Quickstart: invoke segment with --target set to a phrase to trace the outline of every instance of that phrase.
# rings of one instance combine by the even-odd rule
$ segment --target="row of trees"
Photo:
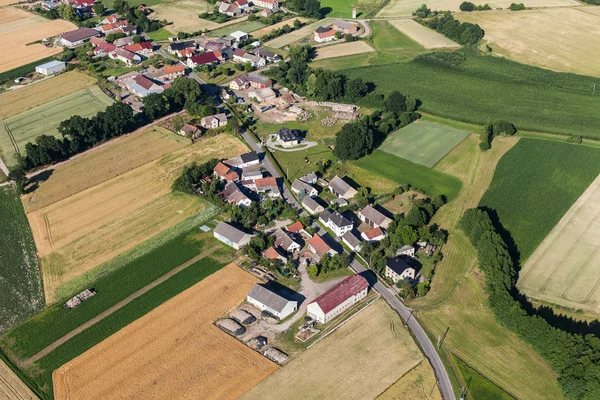
[[[430,28],[463,45],[472,45],[478,43],[484,36],[485,32],[479,25],[466,22],[462,23],[454,19],[454,18],[450,12],[444,12],[441,16],[437,16],[433,18],[424,20],[420,20],[421,23]]]
[[[297,19],[295,19],[292,26],[286,24],[283,26],[270,32],[259,38],[260,41],[264,43],[265,42],[273,39],[296,30],[300,29],[304,24]]]
[[[495,136],[513,136],[517,132],[516,128],[512,123],[505,121],[498,120],[492,123],[487,124],[481,135],[480,149],[485,151],[490,149],[492,141]]]
[[[547,360],[559,377],[558,382],[566,398],[571,399],[600,399],[600,339],[592,334],[585,335],[567,332],[550,324],[547,319],[535,313],[533,309],[518,292],[515,285],[518,271],[518,267],[510,253],[503,238],[496,229],[488,213],[480,209],[468,209],[461,220],[461,227],[477,250],[479,265],[486,276],[486,284],[485,289],[488,296],[488,302],[498,321],[531,345],[541,356]]]
[[[197,81],[183,77],[179,77],[174,80],[171,87],[159,94],[155,93],[150,94],[143,99],[144,109],[144,114],[151,120],[160,118],[170,113],[180,111],[184,108],[190,115],[197,116],[213,115],[216,111],[213,98],[206,92],[205,92]]]
[[[467,12],[478,11],[492,10],[492,8],[487,3],[484,5],[475,5],[474,3],[465,1],[466,2],[461,3],[459,7],[461,11]]]
[[[174,182],[172,186],[173,190],[179,191],[190,194],[194,194],[198,188],[202,183],[204,178],[212,176],[214,169],[218,162],[218,160],[214,158],[202,164],[193,163],[189,165],[185,166],[181,174]],[[207,186],[207,190],[211,188]],[[207,192],[203,190],[203,194]],[[204,187],[200,188],[204,190]]]
[[[132,6],[125,0],[115,0],[113,6],[115,10],[122,18],[127,20],[131,24],[136,26],[141,32],[152,32],[158,30],[164,25],[166,25],[166,21],[159,22],[159,21],[150,19],[141,11],[137,9],[137,7]]]
[[[371,152],[377,145],[381,143],[390,132],[403,127],[409,124],[421,116],[415,112],[418,106],[417,100],[411,97],[407,97],[395,90],[381,101],[383,111],[378,111],[357,121],[351,122],[344,125],[341,130],[336,136],[334,153],[340,160],[354,160],[363,157]]]

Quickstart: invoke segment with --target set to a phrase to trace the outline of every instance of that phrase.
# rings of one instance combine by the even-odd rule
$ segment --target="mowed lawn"
[[[13,187],[9,185],[0,188],[0,257],[0,333],[10,328],[43,309],[44,304],[40,268],[32,235],[18,195]]]
[[[15,152],[23,153],[28,142],[33,142],[37,136],[44,134],[48,135],[59,136],[57,128],[61,121],[78,114],[83,117],[90,117],[103,110],[114,102],[97,86],[92,86],[80,90],[8,118],[0,122],[0,153],[7,164],[12,165],[16,163],[14,156]]]
[[[385,152],[380,150],[376,150],[371,154],[352,163],[365,170],[397,183],[398,185],[403,184],[409,184],[414,187],[425,192],[429,196],[444,195],[450,200],[454,199],[458,193],[461,187],[461,182],[458,178],[412,162]]]
[[[375,15],[386,2],[383,0],[323,0],[321,3],[321,13],[329,17],[342,18],[352,18],[352,8],[357,7],[357,17],[362,18],[366,18]]]
[[[310,388],[310,398],[325,399],[338,397],[342,394],[344,399],[372,399],[383,392],[403,375],[420,363],[423,356],[410,334],[403,325],[399,316],[381,298],[371,305],[330,335],[291,361],[288,365],[269,377],[240,398],[245,400],[260,399],[294,399],[306,397],[306,389]]]
[[[320,144],[308,149],[291,152],[275,151],[273,155],[290,181],[290,182],[315,170],[316,162],[328,160],[334,161],[336,158],[327,146]]]
[[[258,30],[265,27],[266,25],[258,21],[242,21],[244,22],[235,23],[227,25],[227,26],[210,31],[210,36],[214,36],[218,37],[228,35],[236,31],[250,32]],[[290,23],[293,25],[293,22]]]
[[[531,139],[521,139],[500,161],[490,186],[479,205],[493,210],[502,226],[509,232],[514,242],[523,264],[536,248],[572,205],[600,173],[600,149],[551,141]]]
[[[597,128],[600,124],[600,97],[592,91],[598,82],[595,78],[555,72],[521,64],[503,58],[487,56],[474,56],[455,67],[444,67],[431,63],[415,61],[350,69],[343,71],[348,78],[360,77],[376,84],[376,93],[386,94],[398,89],[404,94],[414,96],[422,101],[421,111],[460,121],[481,124],[498,119],[503,119],[514,123],[518,129],[565,134],[578,134],[590,138],[600,138],[600,132]]]
[[[379,149],[385,152],[431,168],[463,140],[469,135],[469,132],[426,121],[417,121],[389,135]]]

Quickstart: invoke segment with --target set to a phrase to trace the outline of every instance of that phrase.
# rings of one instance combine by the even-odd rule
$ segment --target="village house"
[[[360,275],[352,275],[339,283],[307,305],[307,315],[320,323],[324,324],[330,321],[334,318],[342,313],[367,296],[369,285],[368,281]]]
[[[264,285],[259,284],[255,284],[247,294],[247,301],[262,311],[265,311],[279,319],[283,319],[295,312],[297,309],[297,301],[292,301],[287,299],[276,293]]]
[[[123,47],[125,46],[133,43],[133,37],[128,36],[126,37],[125,37],[114,40],[113,44],[117,47]]]
[[[288,226],[286,229],[288,232],[293,234],[298,233],[302,233],[300,232],[304,230],[304,227],[300,221],[296,221],[296,222]]]
[[[281,61],[283,59],[277,54],[264,49],[257,49],[254,53],[255,53],[255,55],[266,60],[267,62],[274,63]]]
[[[399,256],[405,256],[413,258],[415,257],[415,247],[411,245],[405,245],[403,246],[397,250],[396,255]]]
[[[380,227],[376,227],[371,229],[364,232],[362,232],[361,236],[365,241],[370,242],[377,242],[382,240],[386,237],[386,233]]]
[[[273,85],[271,79],[257,75],[253,74],[247,74],[249,75],[245,75],[245,77],[248,82],[250,86],[250,87],[260,89],[269,88]]]
[[[167,52],[170,54],[177,54],[178,51],[186,49],[191,49],[195,50],[196,48],[196,43],[193,41],[181,41],[183,42],[179,42],[171,43],[167,48]]]
[[[324,211],[324,207],[321,205],[314,199],[308,196],[305,196],[302,200],[302,206],[312,215],[316,215],[321,213]]]
[[[139,64],[141,61],[141,57],[133,52],[129,51],[124,48],[117,48],[112,52],[108,54],[111,59],[116,59],[123,62],[129,66],[131,66],[135,64]]]
[[[60,35],[60,45],[70,47],[76,46],[83,43],[93,37],[101,35],[99,34],[101,33],[94,29],[90,28],[80,28],[75,30],[64,33]]]
[[[353,198],[357,194],[357,190],[352,187],[341,178],[336,175],[329,183],[328,187],[333,194],[340,198],[349,199]]]
[[[329,27],[324,27],[322,26],[317,28],[314,32],[314,40],[320,43],[327,42],[334,40],[336,40],[336,31],[333,29]]]
[[[345,199],[340,197],[341,198],[335,198],[329,201],[329,204],[332,205],[336,205],[339,207],[337,208],[346,206],[350,203]]]
[[[281,264],[285,264],[287,261],[286,257],[281,254],[277,248],[271,246],[262,252],[261,251],[261,256],[271,261],[276,260],[280,262]]]
[[[405,262],[401,257],[395,257],[388,260],[385,270],[385,276],[390,279],[396,284],[399,280],[414,280],[416,276],[416,270]]]
[[[227,123],[227,116],[223,113],[213,115],[204,117],[201,120],[201,126],[206,129],[215,129],[226,125]]]
[[[242,11],[236,4],[230,4],[223,2],[219,5],[218,9],[219,13],[227,15],[231,17],[237,17],[241,15]]]
[[[124,79],[123,82],[128,91],[134,95],[141,98],[145,97],[150,94],[155,93],[159,94],[163,92],[164,88],[154,82],[143,75],[139,74],[136,74],[131,77]]]
[[[230,181],[235,181],[239,180],[239,176],[238,172],[234,170],[227,165],[221,162],[218,162],[215,167],[213,171],[214,175],[223,180]]]
[[[363,222],[374,228],[378,227],[387,228],[392,221],[392,219],[386,216],[372,206],[369,205],[359,211],[358,214],[359,219]]]
[[[251,54],[241,49],[235,49],[232,54],[233,62],[238,63],[250,63],[254,67],[262,67],[266,65],[266,61],[259,57]]]
[[[353,251],[358,252],[361,250],[362,244],[361,240],[354,234],[352,230],[350,230],[345,233],[342,237],[342,241]]]
[[[249,234],[239,229],[228,223],[224,222],[220,222],[213,231],[213,236],[218,240],[238,250],[249,243],[251,239],[254,235]]]
[[[104,39],[94,37],[90,39],[90,43],[94,46],[93,53],[98,56],[105,56],[116,50],[117,47],[115,45],[105,41]]]
[[[41,4],[41,8],[47,11],[58,8],[61,4],[57,2],[51,1],[42,1]]]
[[[185,123],[179,131],[178,133],[183,136],[189,137],[193,136],[199,132],[200,131],[198,127]]]
[[[246,33],[242,31],[235,31],[228,36],[232,36],[230,37],[234,38],[235,42],[241,42],[249,38],[249,35]]]
[[[337,211],[326,210],[320,214],[319,219],[324,225],[333,231],[336,236],[340,237],[353,228],[353,223]]]
[[[291,188],[294,193],[298,194],[304,191],[305,195],[305,196],[314,197],[318,195],[318,193],[317,189],[310,185],[304,182],[299,179],[295,179],[293,183]]]
[[[285,148],[290,148],[296,146],[300,143],[301,139],[298,131],[289,129],[290,128],[282,127],[276,134],[276,140],[278,144]]]
[[[252,166],[258,166],[260,162],[259,156],[255,151],[251,151],[232,158],[226,161],[228,164],[237,168],[241,169]]]
[[[261,7],[266,9],[275,10],[279,8],[279,1],[277,0],[253,0],[253,4],[258,7]]]
[[[254,184],[258,193],[264,193],[271,197],[280,197],[281,195],[277,181],[275,177],[267,177],[265,178],[258,179],[254,181]]]
[[[121,20],[113,23],[105,24],[100,25],[95,28],[96,29],[105,35],[112,34],[110,33],[122,32],[122,28],[128,26],[128,21],[126,20]]]
[[[223,200],[233,205],[236,205],[242,208],[250,206],[252,202],[243,192],[237,184],[231,180],[225,187],[220,195]]]
[[[124,46],[124,49],[134,53],[144,55],[148,55],[153,53],[153,47],[152,42],[142,42],[138,43],[134,43]]]
[[[171,66],[166,66],[161,69],[162,75],[157,78],[163,82],[168,81],[172,81],[178,77],[185,76],[185,67],[182,65],[175,65]]]
[[[308,248],[312,253],[316,255],[319,260],[323,257],[327,255],[328,256],[333,256],[339,253],[329,246],[321,236],[315,234],[307,243]]]
[[[342,20],[343,19],[337,19],[333,25],[333,29],[343,34],[355,34],[359,31],[357,24],[356,24]]]
[[[300,178],[299,179],[309,184],[313,185],[317,183],[318,179],[317,175],[313,172],[311,172],[304,176],[303,176]]]
[[[274,245],[286,251],[287,252],[292,253],[297,251],[301,249],[301,245],[297,242],[287,233],[280,228],[279,228],[274,231],[272,235],[275,239]]]
[[[118,14],[114,14],[107,16],[102,20],[101,19],[100,24],[111,24],[116,22],[120,19],[119,18]]]
[[[204,65],[208,65],[220,62],[215,52],[207,52],[200,54],[191,56],[187,60],[187,66],[193,69]]]
[[[249,9],[249,4],[248,0],[236,0],[233,4],[237,5],[242,11],[245,11]]]
[[[242,180],[246,180],[255,181],[256,179],[260,179],[263,177],[263,173],[258,165],[253,165],[255,166],[249,166],[242,169]]]

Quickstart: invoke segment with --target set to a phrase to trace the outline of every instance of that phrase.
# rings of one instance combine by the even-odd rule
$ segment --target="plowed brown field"
[[[64,365],[53,373],[55,400],[102,399],[235,399],[278,370],[278,366],[214,326],[213,321],[243,301],[246,293],[258,280],[236,266],[230,264],[116,333],[87,352]]]

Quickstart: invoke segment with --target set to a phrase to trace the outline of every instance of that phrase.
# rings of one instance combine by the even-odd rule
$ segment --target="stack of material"
[[[256,321],[256,317],[244,310],[238,309],[236,309],[230,314],[231,318],[240,323],[247,326],[252,324]]]
[[[226,318],[218,321],[216,323],[217,326],[226,332],[232,335],[237,336],[244,334],[246,332],[245,328],[233,319]]]
[[[271,347],[264,352],[264,356],[273,361],[279,364],[283,364],[288,359],[288,355],[280,350],[274,347]]]
[[[68,309],[73,309],[84,301],[90,298],[96,294],[96,292],[92,289],[86,289],[66,302],[64,306]]]

